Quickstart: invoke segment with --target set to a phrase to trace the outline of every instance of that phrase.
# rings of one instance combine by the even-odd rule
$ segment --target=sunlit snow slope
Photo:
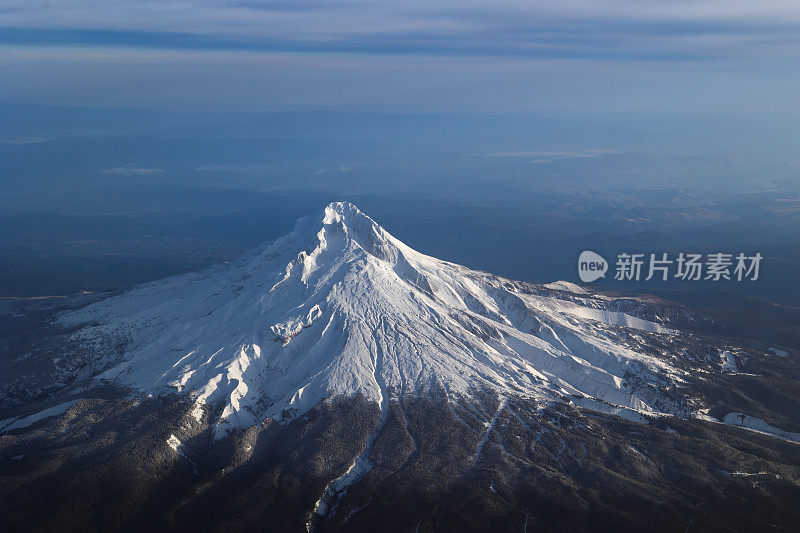
[[[75,336],[107,363],[99,379],[114,380],[147,393],[189,392],[195,400],[198,420],[210,406],[220,431],[252,424],[269,417],[284,421],[303,413],[327,397],[361,394],[383,406],[393,395],[444,392],[454,399],[482,391],[556,399],[567,395],[588,407],[625,414],[654,413],[659,388],[638,389],[633,383],[644,381],[667,389],[680,378],[664,361],[638,353],[616,341],[619,328],[633,328],[645,334],[673,334],[663,326],[604,308],[601,300],[565,283],[523,291],[522,285],[420,254],[399,241],[350,203],[333,203],[320,214],[299,220],[292,233],[247,254],[232,264],[145,284],[60,317],[62,324],[79,328]]]

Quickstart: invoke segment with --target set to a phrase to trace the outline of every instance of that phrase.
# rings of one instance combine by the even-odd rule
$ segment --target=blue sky
[[[335,109],[509,113],[533,113],[543,111],[647,111],[764,114],[800,113],[800,3],[795,1],[693,0],[425,1],[218,0],[174,1],[5,0],[0,8],[0,100],[7,102],[180,110]]]

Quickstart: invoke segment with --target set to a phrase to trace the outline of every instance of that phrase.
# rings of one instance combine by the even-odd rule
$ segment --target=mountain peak
[[[395,262],[398,256],[399,249],[403,244],[392,236],[371,218],[359,210],[353,203],[345,202],[332,202],[325,208],[323,217],[324,233],[326,227],[335,226],[342,228],[346,239],[355,241],[368,253],[380,259]]]
[[[489,390],[501,396],[518,395],[547,401],[572,397],[585,407],[636,417],[680,408],[663,392],[682,377],[664,360],[624,344],[619,329],[637,328],[636,336],[672,334],[668,328],[612,310],[608,301],[588,294],[518,284],[421,254],[400,242],[352,204],[338,201],[327,206],[322,214],[300,219],[292,232],[230,264],[143,285],[60,317],[99,355],[95,366],[104,369],[98,378],[117,381],[146,393],[187,393],[195,400],[195,418],[211,417],[221,432],[269,418],[288,421],[329,397],[361,395],[386,408],[387,400],[407,394],[421,395],[440,390],[453,399]],[[663,389],[638,386],[643,382],[665,384]]]
[[[245,257],[256,255],[252,262],[252,268],[271,267],[271,261],[290,251],[290,258],[285,266],[285,273],[287,277],[292,272],[302,271],[302,279],[307,282],[323,263],[328,264],[339,261],[351,261],[360,256],[367,256],[388,263],[393,267],[397,266],[396,273],[410,276],[415,279],[419,277],[409,269],[407,256],[425,257],[412,249],[394,237],[371,218],[350,202],[334,202],[329,204],[319,213],[307,216],[298,220],[292,232],[274,241],[266,243]]]
[[[326,224],[340,223],[346,220],[352,220],[356,219],[360,220],[367,219],[373,223],[372,219],[363,213],[352,203],[345,201],[341,201],[337,202],[333,202],[327,205],[324,210],[324,217],[323,222]]]

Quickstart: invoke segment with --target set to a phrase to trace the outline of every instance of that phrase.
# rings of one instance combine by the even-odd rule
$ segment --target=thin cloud
[[[715,0],[572,0],[424,1],[218,0],[176,1],[80,0],[49,3],[49,8],[27,0],[7,0],[0,9],[0,66],[3,72],[0,100],[25,103],[170,109],[345,109],[405,111],[534,112],[538,110],[665,111],[728,113],[798,113],[800,85],[796,66],[800,60],[800,5],[797,1]]]
[[[580,152],[555,151],[541,150],[528,150],[518,151],[500,152],[485,154],[485,157],[494,158],[531,158],[533,163],[547,163],[559,160],[570,159],[591,158],[609,154],[615,154],[620,152],[614,150],[600,149],[593,149]]]
[[[120,166],[118,167],[101,169],[101,173],[105,174],[127,176],[134,176],[155,175],[162,174],[166,172],[164,169],[156,168],[144,168],[132,166]]]
[[[249,1],[145,2],[80,0],[73,2],[53,2],[47,7],[24,0],[11,0],[0,13],[0,43],[19,46],[96,46],[126,48],[178,49],[355,54],[396,54],[457,56],[484,55],[526,57],[683,61],[714,58],[771,57],[777,54],[797,57],[800,44],[800,4],[795,1],[703,0],[646,2],[639,0],[562,0],[556,3],[503,0],[489,4],[477,1],[339,2],[302,1],[253,2]]]

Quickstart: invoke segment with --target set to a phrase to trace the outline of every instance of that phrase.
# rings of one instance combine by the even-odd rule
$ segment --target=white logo
[[[603,257],[596,253],[591,251],[583,251],[580,255],[578,261],[578,274],[581,281],[586,283],[594,281],[605,276],[608,269],[608,263]]]

